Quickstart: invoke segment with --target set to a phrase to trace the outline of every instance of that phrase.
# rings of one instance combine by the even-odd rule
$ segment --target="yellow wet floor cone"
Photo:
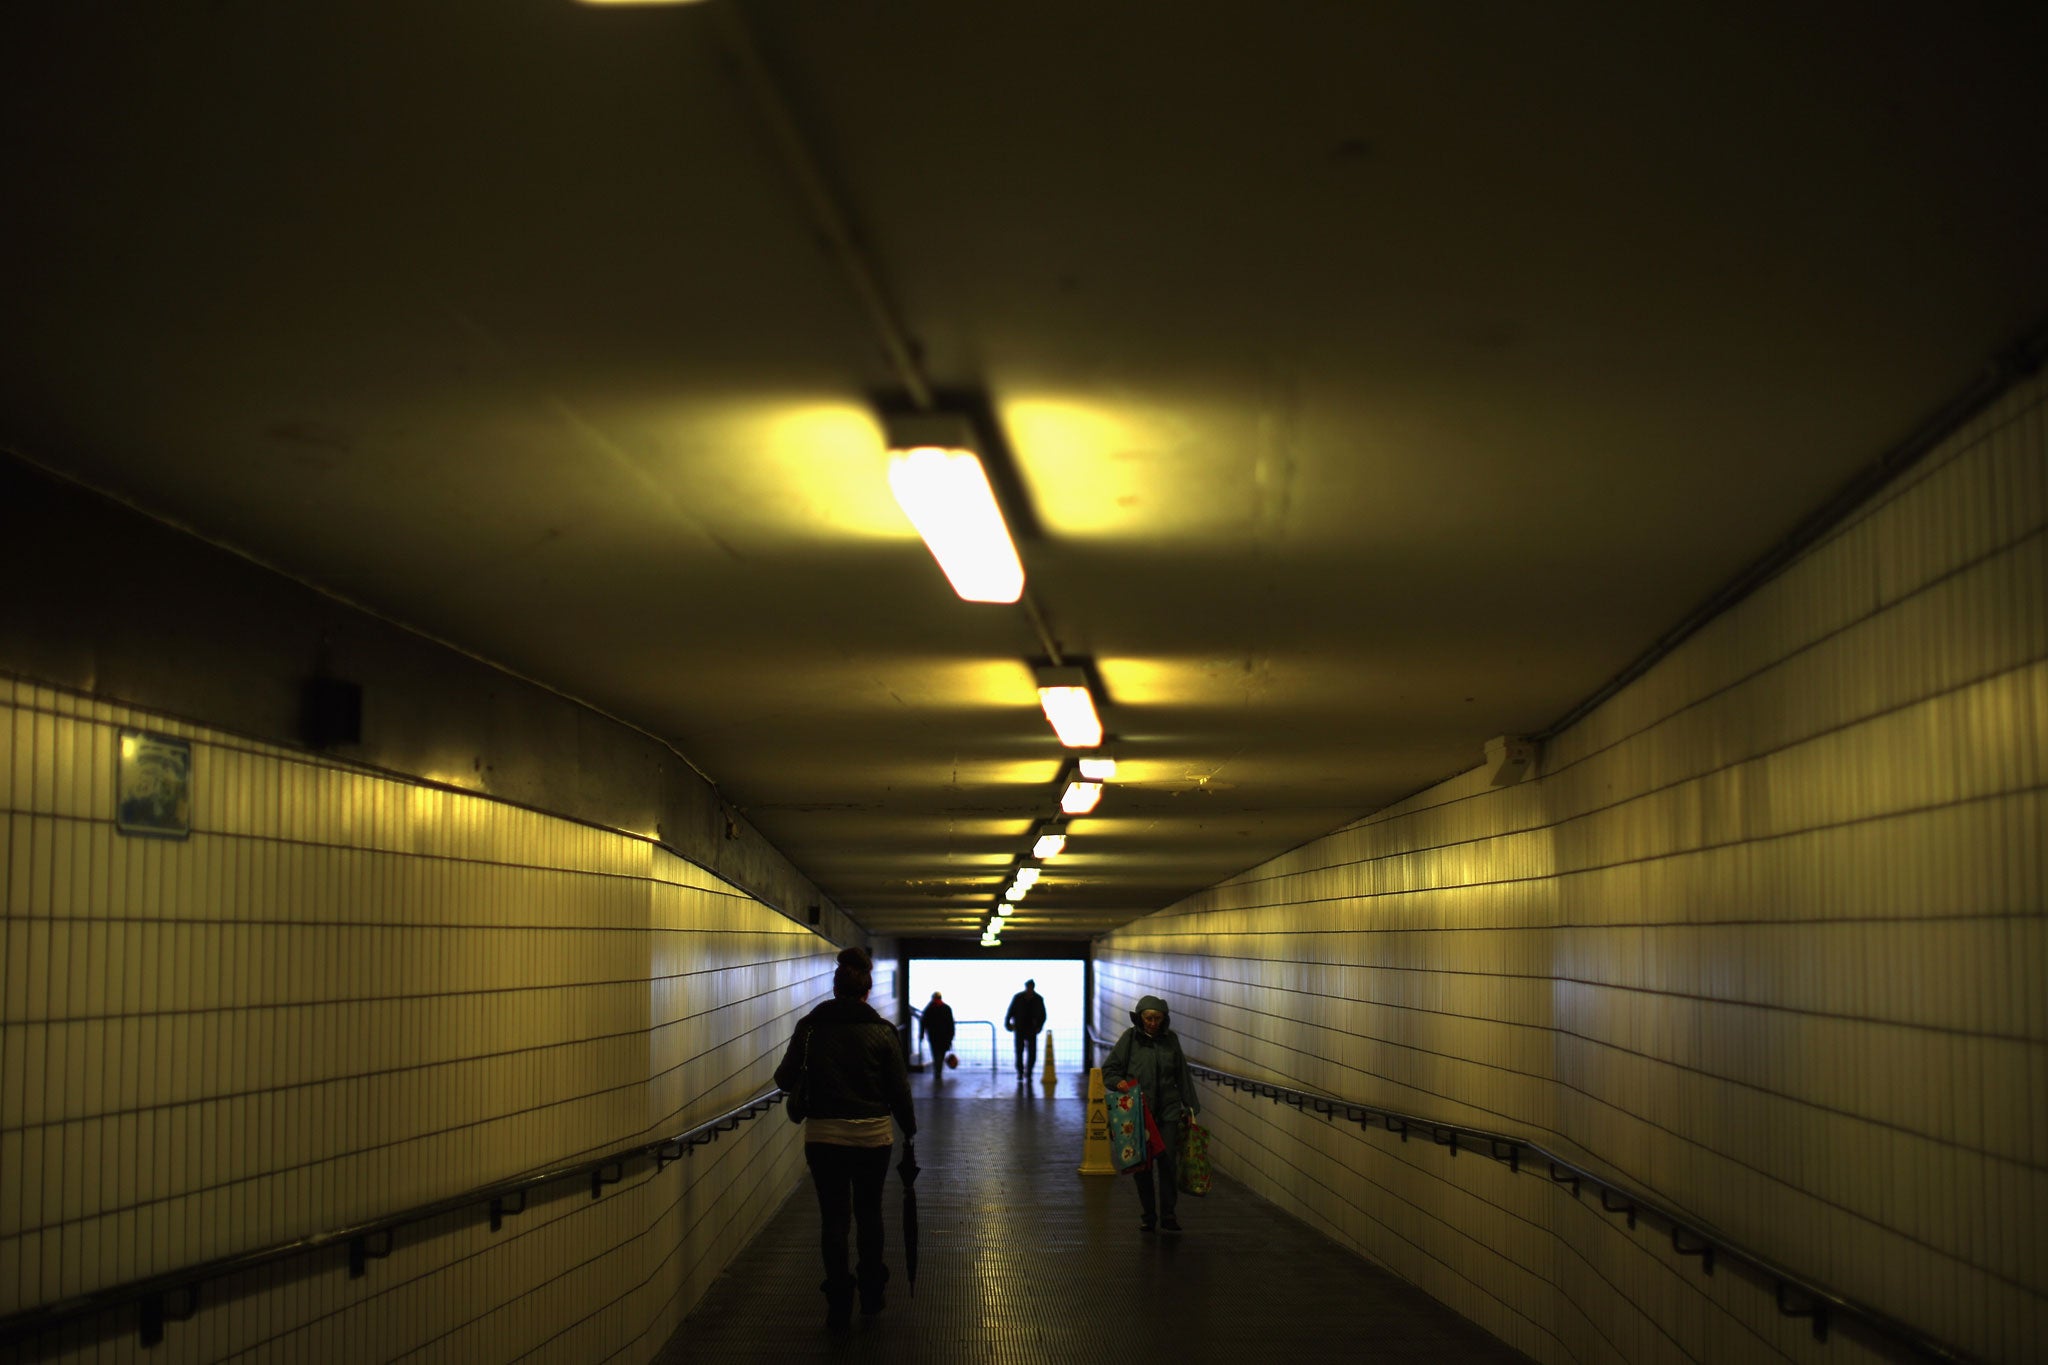
[[[1110,1143],[1107,1118],[1106,1091],[1100,1067],[1090,1069],[1083,1160],[1077,1171],[1083,1175],[1116,1175],[1110,1158]]]
[[[1057,1075],[1055,1063],[1053,1035],[1048,1031],[1045,1036],[1045,1057],[1042,1070],[1042,1086],[1047,1094],[1053,1093],[1057,1085]]]

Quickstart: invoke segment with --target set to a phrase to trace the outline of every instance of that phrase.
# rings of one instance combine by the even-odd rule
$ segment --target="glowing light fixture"
[[[1006,901],[998,907],[997,912],[998,917],[1002,918],[1006,918],[1013,912],[1015,907],[1011,901]]]
[[[1063,821],[1045,821],[1039,827],[1039,833],[1033,847],[1033,855],[1042,861],[1048,861],[1057,856],[1063,851],[1066,839],[1066,827]]]
[[[1003,891],[1003,905],[998,907],[999,913],[1008,914],[1010,905],[1022,899],[1029,889],[1029,884],[1014,882]]]
[[[1061,800],[1061,808],[1064,813],[1071,815],[1085,814],[1093,810],[1100,800],[1103,788],[1100,782],[1075,780],[1068,784]]]
[[[1034,864],[1026,863],[1020,865],[1014,874],[1015,880],[1018,884],[1028,888],[1040,878],[1042,869]]]
[[[1046,667],[1035,670],[1040,702],[1046,716],[1064,746],[1071,748],[1095,748],[1103,738],[1103,730],[1084,670],[1076,667]]]
[[[887,424],[890,455],[888,478],[894,496],[960,597],[973,602],[1014,603],[1021,597],[1025,573],[974,445],[972,426],[962,417],[942,413],[891,418]]]
[[[1082,756],[1077,764],[1080,778],[1091,781],[1105,782],[1114,778],[1117,768],[1116,758],[1106,753],[1099,752],[1095,754]]]

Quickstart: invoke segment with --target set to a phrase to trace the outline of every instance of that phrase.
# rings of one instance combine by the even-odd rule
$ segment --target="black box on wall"
[[[343,744],[356,744],[361,742],[362,689],[359,684],[327,677],[307,678],[302,688],[300,722],[301,739],[316,750]]]

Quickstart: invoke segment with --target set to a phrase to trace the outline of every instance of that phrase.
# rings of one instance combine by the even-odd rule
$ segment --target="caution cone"
[[[1110,1159],[1110,1145],[1105,1086],[1100,1067],[1090,1069],[1088,1089],[1088,1106],[1085,1131],[1083,1160],[1077,1171],[1083,1175],[1115,1175],[1116,1171]]]
[[[1048,1096],[1055,1091],[1057,1084],[1053,1034],[1049,1031],[1045,1035],[1045,1055],[1042,1071],[1041,1083]]]

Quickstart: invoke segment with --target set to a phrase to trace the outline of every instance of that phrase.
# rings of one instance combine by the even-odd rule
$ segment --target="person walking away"
[[[1170,1027],[1168,1004],[1160,997],[1149,995],[1142,997],[1130,1015],[1134,1025],[1123,1032],[1101,1067],[1105,1087],[1116,1091],[1134,1083],[1140,1088],[1166,1146],[1146,1167],[1134,1171],[1141,1207],[1141,1232],[1181,1233],[1176,1214],[1178,1193],[1175,1164],[1180,1127],[1199,1113],[1199,1102],[1180,1041]],[[1153,1183],[1157,1171],[1157,1193]]]
[[[943,1075],[946,1055],[950,1052],[956,1030],[956,1023],[953,1011],[943,1000],[940,992],[934,991],[921,1013],[919,1028],[920,1044],[928,1041],[935,1069]]]
[[[1014,995],[1004,1021],[1005,1029],[1013,1032],[1017,1073],[1019,1082],[1027,1082],[1036,1066],[1038,1033],[1044,1028],[1047,1016],[1044,999],[1035,990],[1035,980],[1027,979],[1024,990]]]
[[[805,1098],[804,1150],[819,1201],[828,1328],[849,1325],[856,1293],[864,1315],[883,1310],[888,1272],[884,1259],[885,1228],[881,1199],[895,1137],[891,1119],[907,1141],[917,1130],[899,1033],[866,1002],[872,986],[872,960],[864,950],[854,946],[839,953],[832,998],[801,1019],[774,1077],[778,1087]],[[856,1229],[857,1263],[849,1272],[847,1242],[850,1225]]]

